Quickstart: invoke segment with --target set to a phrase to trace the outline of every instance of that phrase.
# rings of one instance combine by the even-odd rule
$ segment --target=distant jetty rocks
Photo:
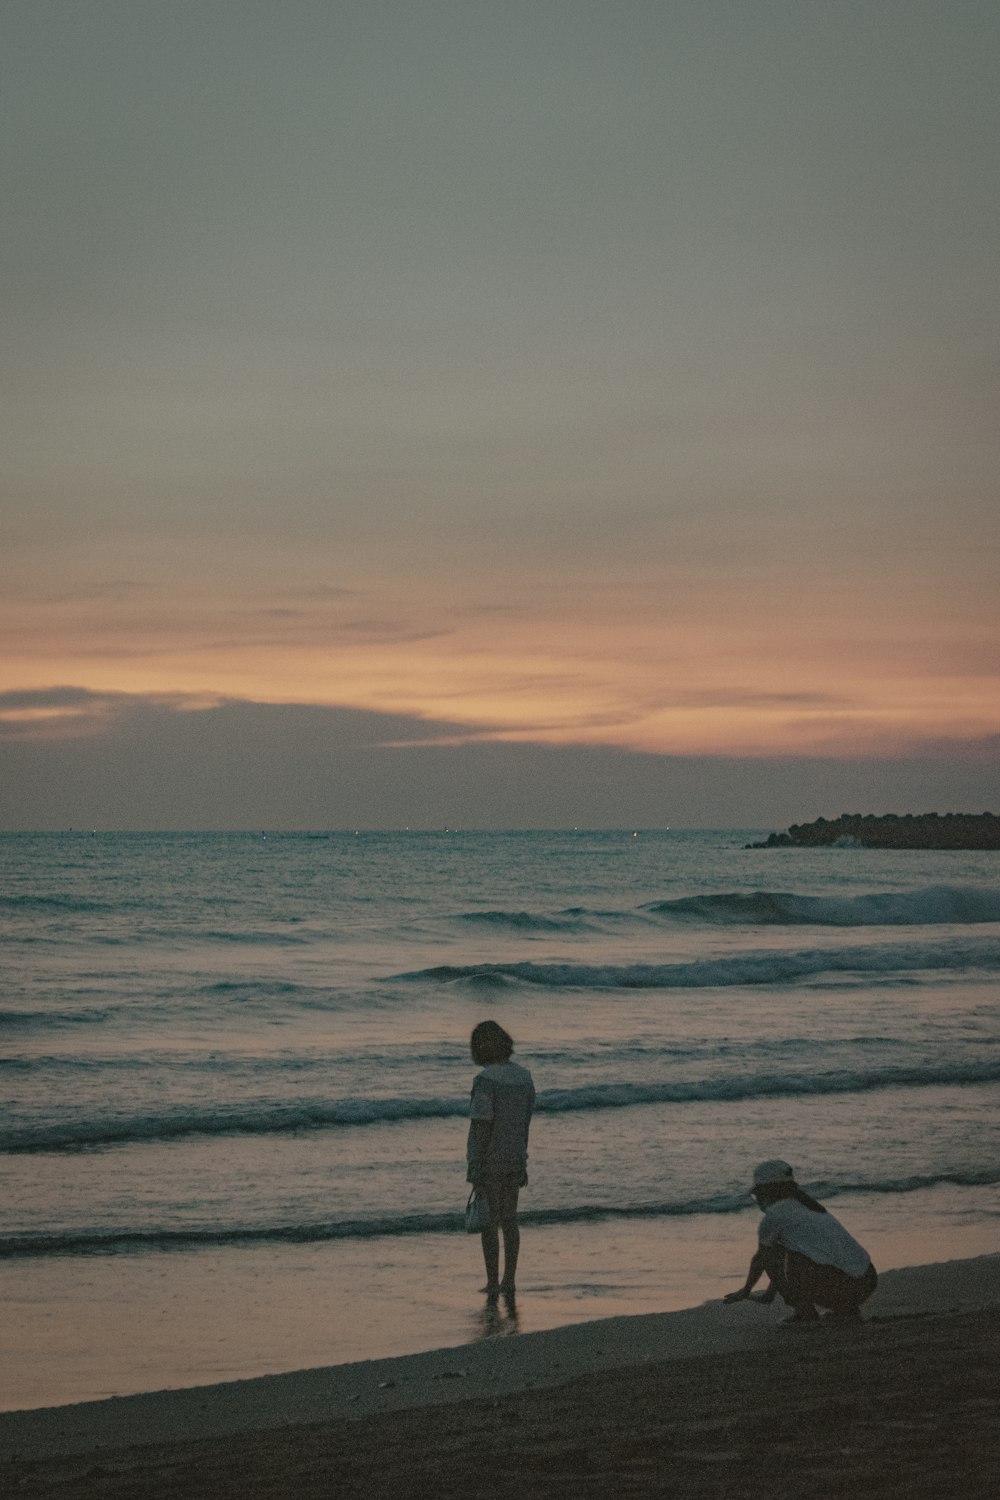
[[[926,814],[845,815],[833,820],[820,818],[809,824],[791,825],[785,833],[772,833],[765,841],[744,846],[748,848],[799,848],[824,846],[927,850],[1000,850],[1000,817],[992,813],[972,814]]]

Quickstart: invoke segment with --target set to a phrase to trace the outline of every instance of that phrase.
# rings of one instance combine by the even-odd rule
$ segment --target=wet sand
[[[710,1304],[684,1312],[614,1319],[396,1359],[0,1416],[0,1493],[20,1496],[185,1497],[451,1496],[660,1495],[709,1496],[993,1496],[1000,1492],[997,1415],[1000,1368],[1000,1255],[886,1273],[862,1324],[781,1328],[778,1309]]]

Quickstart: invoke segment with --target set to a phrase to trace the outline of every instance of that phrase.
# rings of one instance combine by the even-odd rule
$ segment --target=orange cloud
[[[352,707],[453,724],[458,738],[611,746],[674,754],[880,755],[939,738],[970,740],[996,731],[1000,693],[981,591],[949,591],[949,609],[915,589],[878,591],[860,576],[741,571],[739,558],[715,558],[700,571],[651,554],[627,565],[614,556],[554,572],[545,557],[481,559],[448,548],[434,566],[380,568],[348,548],[336,567],[295,547],[242,539],[225,552],[216,537],[204,551],[176,540],[156,549],[125,541],[111,558],[88,546],[31,558],[0,609],[6,651],[0,690],[28,690],[66,682],[93,692],[211,703],[224,699]],[[83,733],[95,708],[51,704],[18,711],[3,723],[23,734]]]

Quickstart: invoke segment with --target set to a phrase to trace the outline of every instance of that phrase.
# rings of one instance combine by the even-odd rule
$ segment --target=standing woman
[[[473,1079],[467,1152],[467,1179],[489,1206],[489,1227],[480,1231],[487,1278],[485,1290],[488,1296],[514,1296],[520,1240],[517,1213],[519,1189],[527,1183],[527,1146],[530,1121],[536,1097],[531,1072],[510,1060],[514,1042],[505,1030],[492,1020],[480,1023],[473,1030],[470,1043],[472,1060],[483,1070]],[[504,1242],[504,1273],[501,1281],[499,1273],[499,1234]]]

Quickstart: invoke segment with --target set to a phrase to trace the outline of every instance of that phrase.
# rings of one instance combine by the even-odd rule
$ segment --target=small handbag
[[[470,1192],[465,1211],[465,1223],[466,1233],[475,1234],[491,1227],[492,1222],[489,1203],[487,1199],[479,1194],[474,1185]]]

